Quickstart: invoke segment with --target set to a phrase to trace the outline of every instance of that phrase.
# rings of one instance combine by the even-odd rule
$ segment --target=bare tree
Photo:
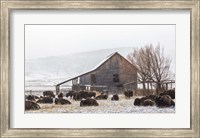
[[[161,49],[159,44],[158,46],[156,46],[154,50],[151,53],[150,51],[151,57],[151,68],[153,72],[153,75],[151,79],[156,82],[157,86],[157,93],[161,88],[161,86],[163,82],[164,81],[168,80],[172,78],[172,74],[170,70],[171,61],[170,59],[165,57],[164,54],[164,49]]]
[[[147,80],[148,80],[151,75],[152,72],[149,70],[151,70],[150,66],[151,62],[149,58],[150,54],[148,54],[150,49],[148,48],[151,48],[147,46],[143,48],[138,49],[140,48],[135,48],[132,52],[128,54],[127,58],[132,64],[136,65],[138,72],[138,81],[142,83],[143,85],[143,89],[147,89],[146,88],[145,84]]]
[[[164,49],[161,49],[160,45],[159,44],[155,47],[151,46],[153,45],[148,45],[142,48],[135,48],[134,51],[128,54],[127,59],[137,67],[138,71],[138,81],[142,83],[143,84],[143,88],[146,89],[145,84],[148,81],[152,81],[156,83],[156,89],[158,93],[160,91],[163,82],[172,78],[172,74],[170,70],[171,60],[168,58],[164,56]]]

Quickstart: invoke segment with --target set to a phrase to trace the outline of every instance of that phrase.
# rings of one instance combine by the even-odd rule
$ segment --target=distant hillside
[[[129,53],[134,49],[132,48],[119,48],[117,49],[106,49],[94,51],[72,54],[64,56],[56,57],[51,57],[36,59],[30,59],[25,61],[25,73],[26,85],[34,85],[32,84],[39,85],[49,84],[51,85],[55,84],[70,78],[88,71],[89,70],[90,70],[109,55],[114,52],[119,52],[122,56],[126,57],[128,53]]]

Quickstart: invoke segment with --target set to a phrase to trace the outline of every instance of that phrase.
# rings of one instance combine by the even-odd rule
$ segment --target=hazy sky
[[[108,49],[126,47],[138,47],[146,45],[151,43],[155,45],[159,42],[161,46],[165,48],[165,52],[170,52],[175,51],[175,25],[25,25],[25,51],[26,59],[46,57],[50,56],[54,56],[65,55],[78,52],[89,51],[101,49]]]

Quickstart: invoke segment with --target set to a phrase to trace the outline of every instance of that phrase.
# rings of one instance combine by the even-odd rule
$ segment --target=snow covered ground
[[[124,95],[120,95],[120,100],[118,101],[111,101],[111,96],[106,100],[97,100],[97,101],[99,104],[99,106],[85,107],[80,107],[80,101],[76,101],[66,98],[67,99],[73,104],[69,105],[64,105],[46,104],[38,104],[42,107],[41,108],[40,110],[32,110],[24,112],[26,113],[99,113],[97,114],[106,113],[175,113],[175,108],[174,106],[167,108],[159,108],[155,106],[151,107],[135,106],[133,105],[135,97],[130,99],[126,99],[125,100]]]

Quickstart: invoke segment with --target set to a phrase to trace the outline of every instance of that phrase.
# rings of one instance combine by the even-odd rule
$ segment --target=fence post
[[[168,83],[166,83],[166,90],[168,90]]]
[[[56,94],[57,96],[60,91],[60,85],[56,85]]]
[[[171,82],[171,90],[172,88],[172,80]]]

